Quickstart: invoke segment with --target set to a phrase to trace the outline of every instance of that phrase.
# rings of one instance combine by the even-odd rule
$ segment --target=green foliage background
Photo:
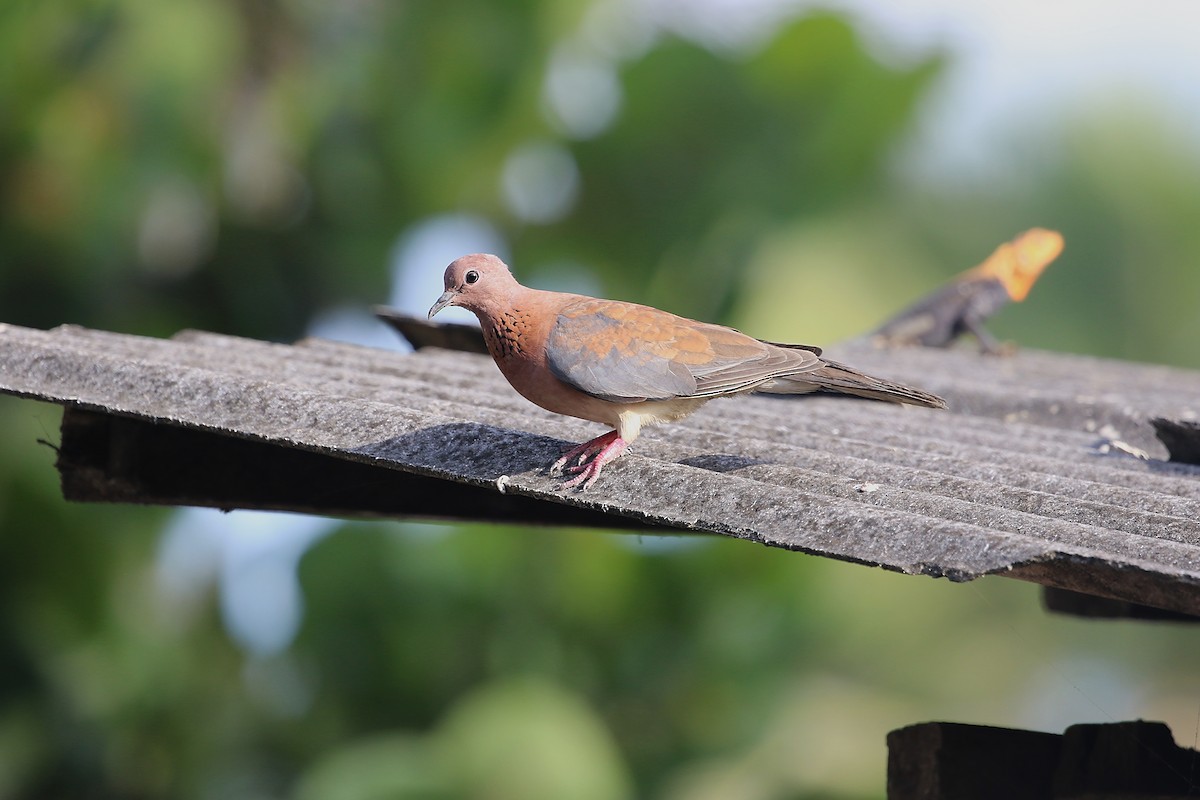
[[[1014,147],[1018,165],[1002,182],[931,183],[896,167],[922,102],[948,63],[940,56],[900,66],[878,62],[849,23],[826,14],[788,21],[747,52],[716,51],[668,34],[641,40],[637,19],[598,5],[545,2],[317,3],[292,0],[10,2],[0,9],[0,231],[0,321],[44,328],[65,322],[158,336],[190,326],[281,341],[297,337],[321,309],[378,303],[388,295],[390,254],[401,233],[436,214],[469,213],[489,221],[508,241],[516,272],[533,281],[568,263],[587,270],[602,292],[736,325],[766,338],[827,342],[859,333],[1030,225],[1063,230],[1068,248],[1023,305],[1009,309],[992,326],[999,335],[1034,346],[1199,367],[1200,165],[1151,108],[1095,108]],[[163,588],[157,547],[172,510],[66,505],[52,469],[58,410],[6,397],[0,412],[0,798],[671,798],[882,798],[886,731],[928,718],[1058,729],[1073,721],[1164,718],[1192,745],[1200,698],[1195,672],[1200,636],[1184,627],[1082,622],[1043,615],[1034,588],[994,579],[957,587],[723,541],[649,539],[586,531],[348,523],[316,544],[299,564],[306,612],[298,637],[284,652],[253,655],[226,633],[215,583],[185,597]],[[578,197],[562,216],[536,223],[516,216],[499,190],[508,155],[530,142],[568,152],[578,172]],[[612,64],[623,102],[611,126],[575,137],[546,109],[545,75],[564,54]],[[586,35],[600,19],[630,34],[615,57]]]

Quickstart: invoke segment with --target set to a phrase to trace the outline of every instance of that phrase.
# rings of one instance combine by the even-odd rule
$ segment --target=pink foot
[[[577,475],[562,484],[563,489],[578,486],[585,490],[593,484],[599,476],[604,465],[614,460],[624,453],[628,446],[627,442],[619,437],[615,430],[602,435],[571,449],[550,467],[550,475],[560,475],[564,469]]]
[[[576,472],[575,466],[583,463],[612,443],[618,433],[614,430],[576,446],[568,451],[550,467],[550,475],[560,475],[566,467]]]

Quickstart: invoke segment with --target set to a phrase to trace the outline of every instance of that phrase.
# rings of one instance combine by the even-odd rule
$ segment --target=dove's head
[[[505,305],[512,292],[520,287],[504,262],[494,255],[486,254],[472,254],[458,258],[447,267],[444,276],[444,291],[427,315],[431,318],[446,306],[459,306],[476,313],[486,313]]]

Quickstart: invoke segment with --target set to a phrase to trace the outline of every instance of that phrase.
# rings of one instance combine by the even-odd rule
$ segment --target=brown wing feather
[[[560,312],[547,341],[547,364],[560,380],[587,394],[616,402],[711,396],[748,390],[774,377],[816,370],[823,362],[808,348],[782,348],[755,339],[730,328],[698,322],[645,306],[590,298],[570,304]]]
[[[710,396],[747,390],[779,376],[804,373],[820,368],[823,362],[808,348],[786,348],[752,338],[733,329],[710,325],[704,327],[710,330],[714,356],[708,365],[692,371],[697,379],[697,395]]]

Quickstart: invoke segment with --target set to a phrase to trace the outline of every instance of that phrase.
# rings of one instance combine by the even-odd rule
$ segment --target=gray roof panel
[[[162,340],[64,326],[50,332],[0,325],[0,391],[65,405],[63,483],[71,498],[305,510],[318,513],[486,519],[631,528],[643,525],[715,533],[906,572],[966,579],[997,573],[1111,598],[1200,615],[1200,467],[1168,461],[1149,419],[1196,420],[1200,415],[1200,372],[1027,350],[1011,358],[987,357],[966,349],[881,351],[859,342],[828,349],[831,358],[946,396],[952,410],[945,412],[837,398],[747,396],[714,401],[681,423],[652,429],[587,492],[562,491],[543,469],[566,447],[602,432],[596,425],[546,413],[515,395],[486,356],[430,348],[407,354],[310,339],[288,346],[194,331]],[[187,436],[191,470],[169,468],[171,457],[185,458],[173,437]],[[239,480],[205,479],[236,465],[245,469]],[[376,493],[349,490],[356,481],[387,488]],[[264,470],[290,478],[270,485]]]

